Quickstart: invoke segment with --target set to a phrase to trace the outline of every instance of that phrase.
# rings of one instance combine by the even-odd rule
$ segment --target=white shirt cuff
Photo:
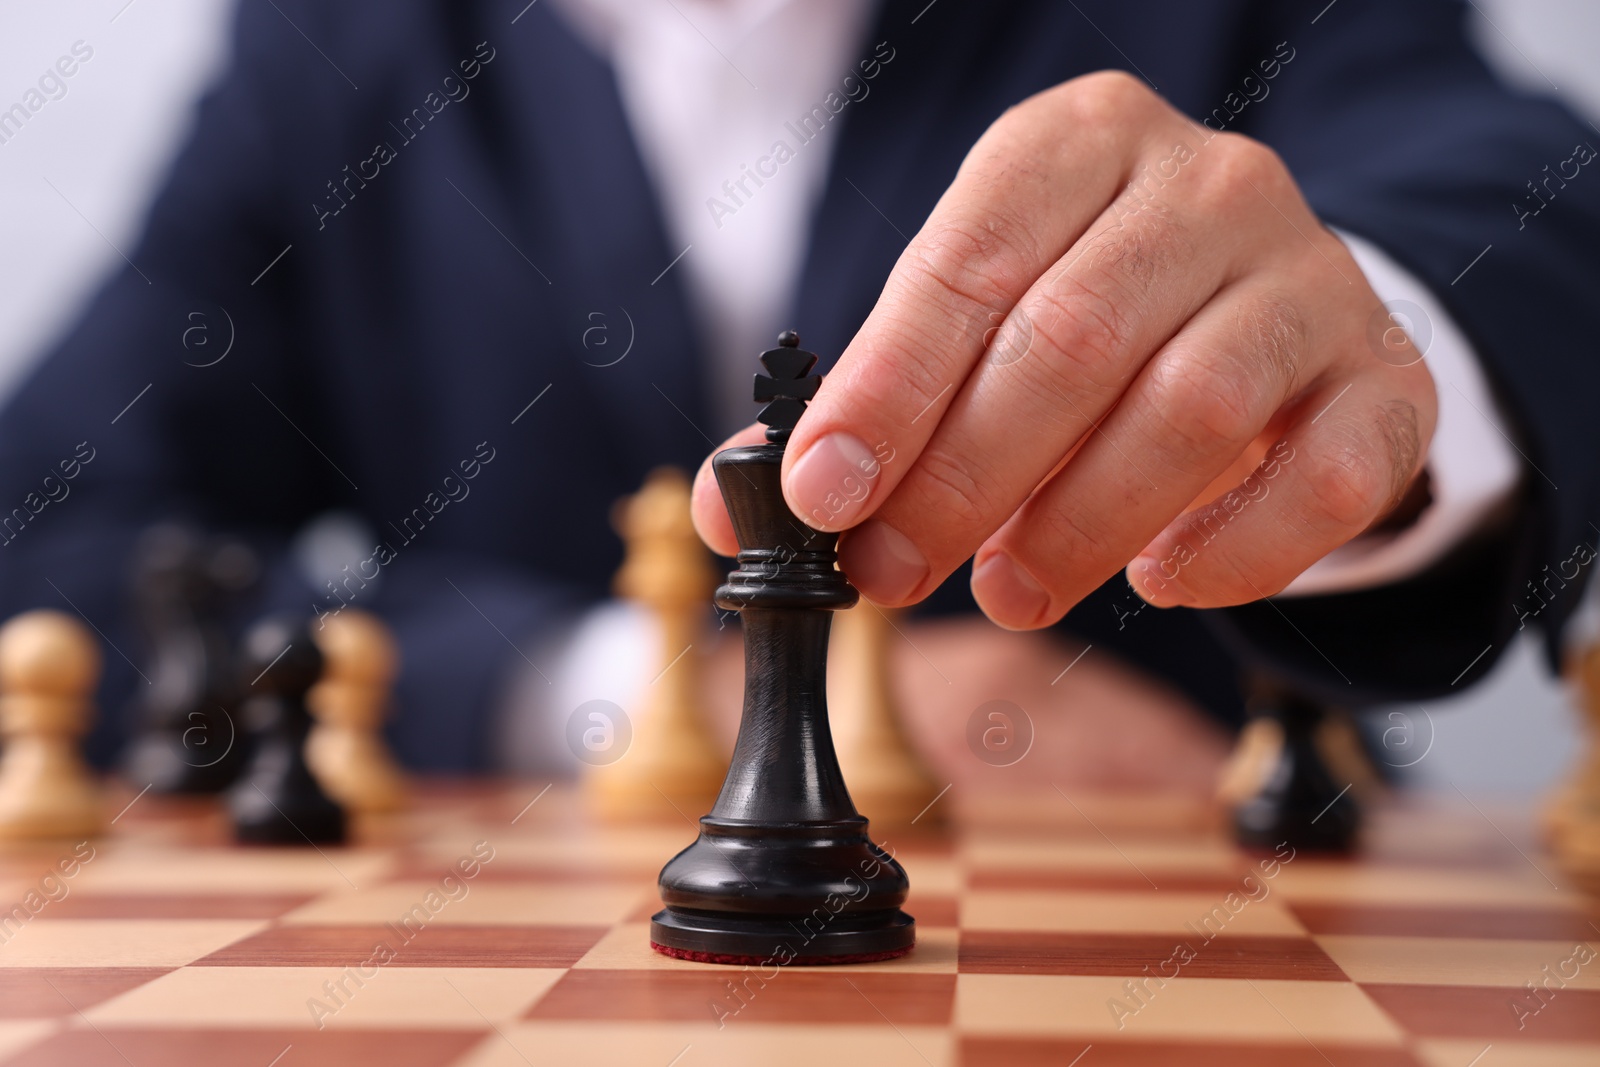
[[[1487,517],[1515,491],[1521,476],[1519,457],[1472,345],[1427,286],[1366,239],[1338,231],[1372,287],[1424,357],[1435,383],[1438,400],[1437,426],[1426,460],[1433,500],[1411,525],[1402,530],[1362,536],[1331,552],[1289,584],[1282,596],[1318,595],[1347,592],[1389,584],[1420,574],[1481,527]]]

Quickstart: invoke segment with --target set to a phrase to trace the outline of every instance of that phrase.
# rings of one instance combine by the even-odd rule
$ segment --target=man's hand
[[[787,444],[783,489],[793,512],[817,529],[842,530],[841,565],[867,597],[887,606],[916,602],[974,554],[973,594],[993,621],[1016,630],[1049,625],[1120,568],[1141,596],[1157,605],[1224,606],[1274,594],[1319,558],[1381,519],[1404,497],[1425,457],[1437,413],[1431,376],[1399,329],[1383,333],[1382,359],[1369,334],[1382,306],[1344,246],[1312,215],[1283,163],[1259,142],[1197,126],[1125,73],[1099,73],[1064,83],[1009,110],[985,133],[897,264],[873,310]],[[730,555],[736,545],[707,463],[696,483],[695,519],[708,544]],[[753,429],[732,443],[759,440]]]

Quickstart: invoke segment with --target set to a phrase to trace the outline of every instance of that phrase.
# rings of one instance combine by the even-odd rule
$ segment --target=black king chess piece
[[[1335,778],[1319,742],[1319,730],[1332,711],[1311,698],[1262,674],[1248,680],[1250,691],[1248,710],[1253,725],[1264,719],[1276,725],[1277,742],[1258,789],[1239,803],[1232,814],[1236,840],[1245,848],[1268,851],[1283,843],[1300,850],[1344,853],[1355,847],[1362,817],[1347,780],[1342,786]]]
[[[276,617],[257,623],[246,635],[239,663],[242,683],[248,694],[240,710],[254,740],[249,765],[228,796],[237,839],[243,843],[298,845],[343,842],[346,828],[343,810],[322,789],[310,772],[305,757],[306,740],[312,726],[305,696],[323,672],[323,656],[311,638],[305,624],[295,617]]]
[[[701,818],[699,838],[665,865],[658,882],[664,907],[651,921],[651,946],[667,955],[703,962],[767,964],[816,964],[862,962],[902,955],[914,946],[914,920],[901,909],[909,884],[902,867],[867,837],[868,820],[856,813],[832,747],[825,695],[826,652],[832,611],[852,607],[859,595],[836,566],[836,535],[813,531],[794,516],[781,496],[780,467],[791,431],[820,384],[813,354],[798,349],[799,335],[786,330],[760,360],[769,373],[755,377],[755,400],[768,402],[758,418],[767,426],[767,444],[726,449],[715,456],[713,467],[740,545],[736,568],[715,594],[718,607],[741,612],[745,646],[745,694],[741,725],[727,777],[710,814]]]

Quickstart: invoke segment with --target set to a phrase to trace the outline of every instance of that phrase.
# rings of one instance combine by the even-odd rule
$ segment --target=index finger
[[[968,154],[954,181],[897,262],[874,309],[827,378],[789,441],[784,463],[784,495],[794,513],[817,530],[844,530],[870,515],[914,466],[946,410],[991,342],[1003,346],[1008,338],[991,336],[1037,279],[1067,252],[1122,187],[1139,154],[1140,134],[1165,105],[1138,81],[1117,71],[1082,77],[1027,100],[998,119]]]

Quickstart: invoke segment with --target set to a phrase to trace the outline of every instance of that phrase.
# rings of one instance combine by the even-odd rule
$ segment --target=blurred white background
[[[69,4],[0,0],[0,110],[16,102],[78,40],[94,52],[66,82],[66,94],[51,101],[0,145],[0,149],[0,396],[6,395],[54,336],[66,327],[98,284],[132,246],[143,209],[186,129],[193,101],[226,59],[223,38],[233,0],[98,0]],[[1409,772],[1422,782],[1477,793],[1542,792],[1576,753],[1575,718],[1531,642],[1522,642],[1484,684],[1456,699],[1374,713],[1391,732],[1388,756],[1397,765],[1417,761]],[[1480,45],[1507,77],[1533,91],[1557,90],[1592,119],[1600,115],[1600,4],[1590,0],[1475,0]]]

